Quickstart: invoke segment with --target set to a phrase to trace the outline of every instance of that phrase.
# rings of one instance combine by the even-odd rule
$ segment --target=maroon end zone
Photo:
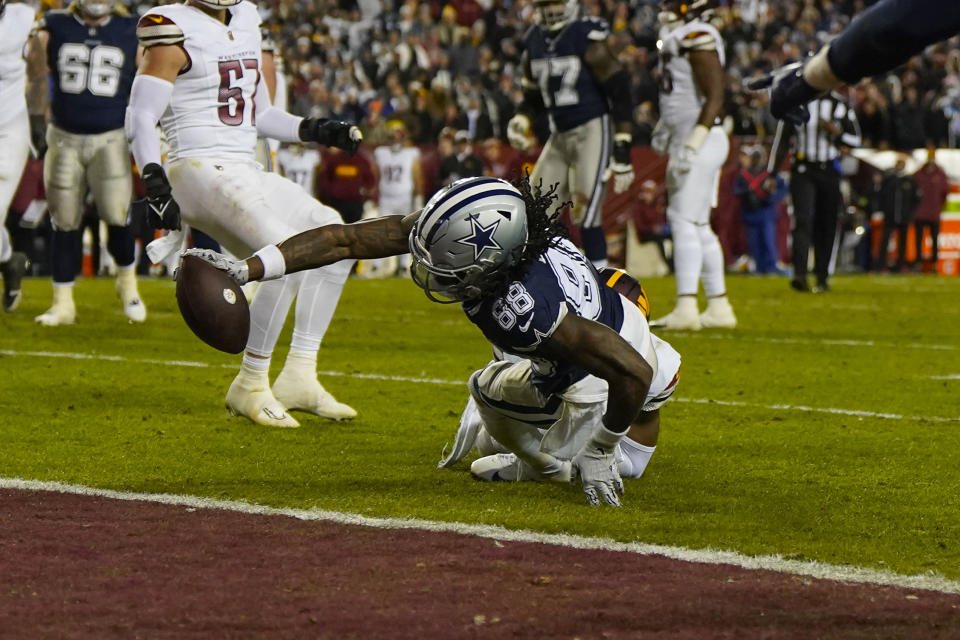
[[[960,595],[869,585],[847,584],[729,566],[686,563],[661,557],[493,540],[457,534],[374,528],[44,492],[0,490],[0,638],[576,638],[960,638]]]

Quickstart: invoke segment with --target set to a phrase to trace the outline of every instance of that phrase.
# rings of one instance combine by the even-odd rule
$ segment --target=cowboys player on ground
[[[28,262],[26,255],[12,250],[12,244],[5,223],[9,207],[18,187],[30,149],[30,132],[25,94],[27,77],[24,50],[34,17],[33,9],[24,4],[7,4],[5,0],[0,0],[0,102],[3,106],[0,116],[0,219],[0,273],[3,279],[2,304],[5,311],[14,311],[21,301],[21,280],[27,270]]]
[[[349,123],[296,117],[272,106],[262,72],[260,19],[254,3],[238,0],[189,0],[185,3],[152,8],[140,19],[136,32],[146,50],[132,89],[126,120],[132,150],[143,177],[150,214],[162,228],[179,229],[180,219],[206,232],[236,255],[246,255],[259,247],[313,227],[342,221],[334,210],[316,201],[299,185],[256,164],[254,152],[258,135],[287,142],[315,142],[354,151],[362,138],[359,129]],[[260,286],[251,305],[251,329],[241,368],[226,395],[227,410],[263,425],[282,427],[299,426],[287,410],[299,410],[334,419],[351,419],[357,412],[337,400],[317,381],[316,358],[352,264],[348,261],[299,274]],[[271,355],[295,296],[296,302],[294,333],[286,362],[272,389],[268,378]],[[170,145],[166,170],[162,166],[156,127],[158,120]]]
[[[512,453],[479,457],[470,469],[481,480],[537,480],[566,483],[579,476],[590,503],[618,505],[623,486],[615,452],[618,445],[636,466],[629,475],[640,475],[657,441],[660,407],[675,390],[681,357],[670,345],[651,334],[638,301],[630,300],[603,284],[594,268],[566,237],[556,218],[554,192],[542,193],[523,178],[515,185],[496,178],[467,178],[441,189],[415,215],[382,217],[365,223],[320,227],[265,248],[246,261],[236,261],[208,251],[190,250],[242,282],[268,278],[346,258],[382,257],[410,249],[414,262],[411,276],[433,302],[460,303],[468,317],[507,358],[494,361],[471,376],[468,384],[487,433]]]
[[[31,84],[29,104],[35,140],[45,141],[44,186],[54,229],[51,241],[53,288],[53,305],[35,320],[46,327],[74,323],[76,315],[73,290],[81,249],[81,225],[87,191],[91,192],[99,215],[108,225],[107,247],[117,264],[116,290],[128,320],[143,323],[147,313],[137,290],[134,235],[127,218],[132,194],[132,172],[129,150],[123,129],[124,115],[137,63],[136,19],[121,5],[109,0],[76,0],[65,10],[49,11],[38,20],[29,53]],[[48,105],[48,76],[52,79],[50,97],[51,122],[46,128],[43,121]]]
[[[660,58],[660,118],[653,135],[652,146],[656,152],[669,154],[667,169],[668,204],[667,217],[672,234],[677,295],[676,307],[668,314],[650,324],[654,327],[683,330],[698,330],[702,327],[736,327],[736,318],[726,295],[723,252],[719,241],[710,224],[710,214],[717,198],[720,172],[729,152],[729,139],[719,124],[723,105],[724,75],[724,53],[723,42],[717,29],[706,21],[717,0],[695,0],[689,3],[678,0],[662,2],[659,50]],[[697,293],[701,279],[707,299],[707,308],[703,314],[698,313]]]
[[[508,138],[512,146],[522,151],[530,147],[532,121],[546,111],[551,131],[532,173],[532,184],[560,184],[561,198],[571,197],[573,203],[571,218],[581,229],[582,244],[585,255],[598,269],[606,265],[606,242],[602,226],[602,209],[606,188],[605,180],[612,173],[615,193],[624,192],[634,179],[629,150],[632,144],[632,103],[629,78],[606,43],[610,28],[599,18],[578,17],[578,0],[534,0],[535,23],[524,36],[523,70],[524,100],[508,124]]]

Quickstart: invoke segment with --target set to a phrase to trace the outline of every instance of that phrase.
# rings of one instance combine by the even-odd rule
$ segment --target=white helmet
[[[577,17],[579,9],[578,0],[534,0],[534,17],[535,21],[549,31],[557,31],[561,29]]]
[[[490,276],[502,273],[518,262],[528,239],[526,208],[523,197],[518,189],[505,180],[487,177],[461,179],[438,191],[428,201],[409,237],[409,246],[414,262],[411,274],[414,282],[424,290],[428,298],[436,302],[448,303],[480,298],[496,279]]]
[[[80,11],[86,16],[92,18],[100,18],[113,13],[115,5],[111,0],[80,0]]]

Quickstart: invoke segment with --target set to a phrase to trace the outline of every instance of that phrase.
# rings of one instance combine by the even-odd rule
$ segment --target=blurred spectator
[[[460,130],[453,135],[453,153],[444,157],[441,161],[440,168],[440,178],[441,184],[448,184],[462,178],[479,176],[484,175],[484,167],[483,160],[473,153],[469,135],[466,131]]]
[[[893,169],[885,174],[881,185],[879,198],[880,208],[884,215],[884,222],[882,238],[880,246],[880,261],[886,270],[901,271],[905,266],[905,257],[908,226],[912,221],[915,209],[919,201],[919,196],[917,183],[913,176],[905,172],[906,162],[904,156],[899,156]],[[889,265],[888,258],[889,241],[894,231],[897,231],[897,260],[893,266]]]
[[[749,253],[754,263],[756,273],[786,275],[785,271],[780,270],[777,266],[778,257],[775,235],[779,212],[778,205],[788,192],[786,182],[778,175],[771,175],[766,169],[766,155],[761,146],[743,148],[740,154],[740,170],[734,183],[733,192],[740,198],[742,215],[745,225]]]
[[[352,156],[339,149],[329,148],[324,151],[317,175],[316,192],[321,201],[338,211],[345,222],[349,223],[356,222],[361,219],[365,202],[373,197],[376,185],[373,163],[366,150],[362,149]]]
[[[932,243],[932,253],[930,258],[935,272],[938,258],[938,240],[941,214],[944,208],[949,192],[949,181],[943,169],[936,164],[935,154],[937,150],[932,146],[927,147],[927,162],[913,175],[920,193],[920,200],[915,210],[914,221],[916,240],[916,257],[915,270],[921,270],[923,262],[923,237],[925,228],[929,230]]]

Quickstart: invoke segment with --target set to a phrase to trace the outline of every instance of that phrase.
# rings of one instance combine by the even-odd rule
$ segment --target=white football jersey
[[[381,203],[388,203],[395,204],[402,209],[409,211],[412,206],[412,200],[415,189],[414,183],[413,168],[415,161],[420,158],[420,151],[415,147],[402,147],[396,150],[391,146],[379,146],[374,151],[374,156],[380,174],[379,189]]]
[[[691,51],[713,50],[718,53],[721,66],[725,66],[724,42],[716,28],[706,22],[694,21],[673,28],[675,23],[663,26],[660,32],[658,46],[660,57],[659,67],[660,75],[660,114],[664,124],[670,128],[672,143],[682,143],[691,129],[695,126],[705,99],[696,83],[688,56]]]
[[[25,4],[8,4],[0,17],[0,104],[4,105],[0,113],[0,125],[5,124],[23,113],[27,108],[25,95],[26,85],[26,74],[25,49],[35,17],[34,9]]]
[[[276,152],[276,161],[283,175],[301,186],[307,193],[314,194],[313,178],[317,167],[321,160],[319,152],[315,149],[303,149],[296,151],[288,147],[283,147]]]
[[[231,17],[228,24],[221,23],[199,9],[189,5],[181,4],[154,7],[142,17],[138,25],[138,36],[145,47],[164,44],[177,44],[182,46],[188,57],[187,69],[176,78],[170,104],[159,122],[170,146],[168,161],[192,157],[213,157],[227,160],[254,159],[257,136],[254,114],[254,99],[262,66],[260,18],[255,5],[246,0],[228,8]]]

